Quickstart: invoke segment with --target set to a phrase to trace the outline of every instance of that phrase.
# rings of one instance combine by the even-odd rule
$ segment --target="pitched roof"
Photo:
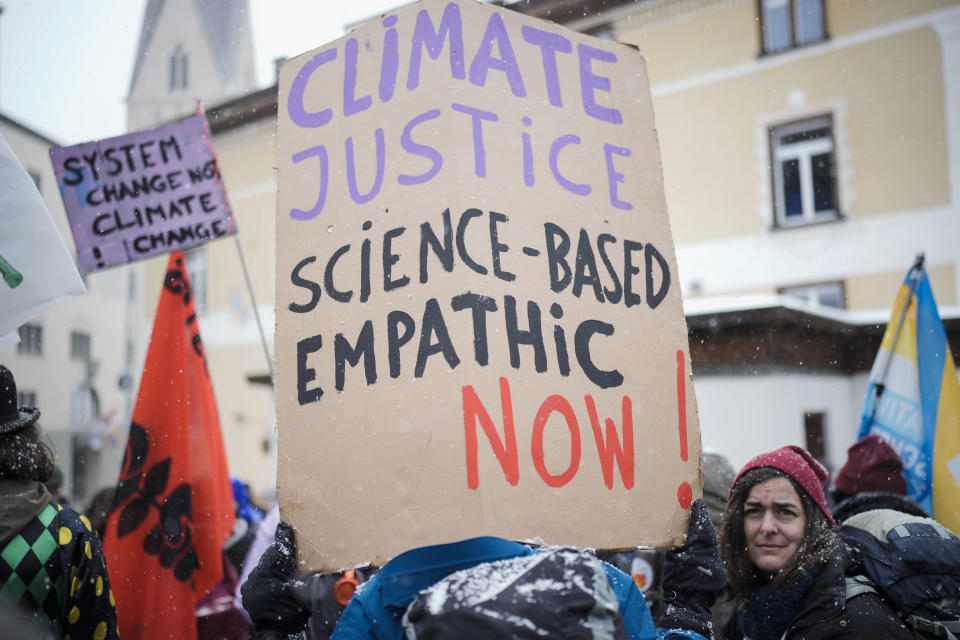
[[[138,76],[140,68],[145,57],[149,43],[152,39],[153,32],[164,4],[164,0],[148,0],[144,15],[134,63],[134,69],[131,76],[128,94],[132,93],[135,81]]]
[[[202,19],[203,25],[215,55],[222,78],[226,81],[234,80],[242,40],[238,35],[246,22],[248,24],[248,0],[194,0],[195,6]]]
[[[221,78],[225,81],[233,80],[236,72],[238,56],[242,39],[237,37],[238,31],[248,20],[248,0],[193,0],[194,7],[200,16],[203,29],[212,48]],[[128,91],[132,93],[133,88],[146,54],[149,48],[157,23],[165,5],[165,0],[148,0],[141,29],[134,66]]]

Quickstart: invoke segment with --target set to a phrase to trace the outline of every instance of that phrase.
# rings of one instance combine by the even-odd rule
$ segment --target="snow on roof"
[[[683,305],[685,316],[694,316],[751,311],[775,308],[782,308],[800,312],[847,324],[861,326],[865,325],[886,324],[890,318],[891,309],[877,309],[855,310],[841,309],[809,303],[791,296],[776,294],[751,294],[751,295],[684,298]],[[952,306],[939,308],[941,319],[960,319],[960,306]]]

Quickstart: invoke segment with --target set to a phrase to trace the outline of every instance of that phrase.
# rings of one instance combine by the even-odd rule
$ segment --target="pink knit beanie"
[[[745,473],[753,469],[763,467],[770,467],[775,468],[785,473],[795,480],[816,504],[831,523],[835,522],[827,506],[823,485],[828,478],[828,473],[825,467],[815,460],[810,453],[801,447],[794,445],[789,445],[771,452],[760,454],[747,463],[740,471],[734,481],[731,490]]]

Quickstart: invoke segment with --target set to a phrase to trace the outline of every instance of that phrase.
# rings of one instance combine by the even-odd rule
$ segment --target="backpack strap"
[[[944,638],[947,640],[957,640],[957,635],[960,635],[960,621],[937,621],[931,620],[915,615],[909,615],[905,621],[910,627],[925,635],[924,637]]]
[[[910,615],[902,620],[912,629],[919,633],[924,638],[942,638],[946,640],[957,640],[960,635],[960,621],[942,621],[932,620],[916,615]],[[869,578],[863,575],[845,576],[846,597],[848,601],[855,597],[869,593],[873,593],[883,597]]]

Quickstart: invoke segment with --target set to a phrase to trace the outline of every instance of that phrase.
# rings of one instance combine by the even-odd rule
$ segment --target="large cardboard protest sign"
[[[16,343],[18,327],[66,297],[83,294],[86,288],[36,186],[4,138],[0,136],[0,351]]]
[[[77,248],[77,261],[82,272],[86,273],[198,245],[215,238],[235,233],[235,225],[220,176],[216,156],[207,132],[205,115],[196,115],[156,128],[72,146],[51,148],[50,154]]]
[[[701,489],[699,428],[691,379],[687,341],[644,60],[637,50],[469,0],[424,0],[372,21],[347,36],[288,61],[279,76],[276,391],[279,428],[279,492],[282,516],[296,524],[302,559],[313,569],[337,569],[365,562],[380,563],[411,547],[488,535],[610,549],[675,543],[686,528],[686,508]]]

